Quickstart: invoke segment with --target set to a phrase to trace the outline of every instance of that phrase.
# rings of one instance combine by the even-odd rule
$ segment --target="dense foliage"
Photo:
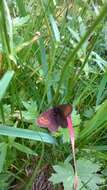
[[[105,190],[107,187],[107,112],[107,3],[102,0],[74,0],[76,1],[64,0],[1,0],[0,3],[0,95],[0,190],[15,189],[33,189],[32,185],[36,178],[41,168],[47,164],[54,167],[50,177],[55,189],[61,188],[57,184],[63,183],[64,190],[71,190],[73,183],[73,169],[70,139],[67,128],[60,128],[57,133],[52,134],[46,129],[40,128],[35,121],[40,113],[58,104],[69,103],[73,105],[73,110],[72,115],[76,141],[76,156],[79,179],[79,185],[78,189],[89,190]]]

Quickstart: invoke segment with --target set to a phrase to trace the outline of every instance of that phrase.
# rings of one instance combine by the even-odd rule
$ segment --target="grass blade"
[[[33,131],[34,130],[23,129],[10,127],[6,126],[0,125],[0,134],[2,135],[14,137],[24,138],[28,139],[33,140],[44,142],[52,144],[56,144],[56,140],[50,135],[46,133]]]
[[[14,74],[14,71],[7,71],[4,75],[2,79],[0,81],[0,102],[3,97],[7,89],[12,78]]]
[[[1,143],[0,146],[0,174],[2,172],[4,163],[6,159],[7,146],[6,143]]]
[[[79,43],[77,45],[71,53],[71,49],[68,54],[69,55],[64,66],[63,66],[61,74],[61,77],[59,81],[55,96],[54,97],[53,102],[55,102],[56,103],[58,99],[59,95],[59,89],[60,89],[63,82],[63,80],[65,76],[66,72],[67,73],[69,66],[72,61],[72,64],[74,60],[77,53],[82,46],[92,33],[96,28],[100,22],[104,17],[107,13],[107,4],[106,2],[101,12],[92,25],[89,29],[81,39]]]
[[[55,20],[53,16],[51,14],[50,16],[50,21],[52,28],[53,32],[56,42],[60,42],[60,34]]]
[[[96,103],[96,105],[97,107],[100,103],[102,99],[102,96],[104,92],[107,82],[107,75],[106,72],[102,79],[99,86],[98,91]]]
[[[31,149],[24,145],[19,143],[14,142],[13,144],[13,148],[14,147],[18,150],[24,153],[37,156],[37,153]]]
[[[85,124],[85,128],[81,131],[80,138],[80,140],[87,140],[87,141],[94,136],[97,132],[102,131],[102,130],[104,126],[103,124],[106,122],[107,122],[107,99],[106,101],[102,103],[102,104],[92,119]]]

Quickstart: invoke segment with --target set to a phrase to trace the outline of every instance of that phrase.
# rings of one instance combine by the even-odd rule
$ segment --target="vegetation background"
[[[87,190],[107,190],[107,2],[103,0],[28,0],[1,0],[0,3],[0,91],[0,190],[15,189],[33,189],[34,181],[36,181],[37,176],[42,167],[47,165],[54,166],[49,179],[54,185],[53,189],[57,189],[72,190],[74,172],[73,171],[71,148],[69,135],[67,129],[60,129],[56,134],[50,134],[47,129],[39,128],[35,122],[36,119],[40,113],[56,105],[64,103],[71,103],[73,107],[72,115],[76,141],[76,152],[77,166],[79,178],[79,185],[78,189]],[[38,178],[42,184],[44,178]],[[42,187],[35,187],[36,190],[42,189]],[[63,187],[59,184],[63,183]]]

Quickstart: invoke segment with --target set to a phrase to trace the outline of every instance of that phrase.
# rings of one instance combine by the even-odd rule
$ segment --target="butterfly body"
[[[57,131],[59,127],[67,127],[67,121],[66,117],[71,113],[72,109],[71,105],[69,104],[63,104],[61,105],[60,105],[56,107],[52,108],[54,109],[50,109],[47,111],[42,113],[38,119],[37,120],[37,124],[41,126],[42,127],[47,128],[52,132],[53,132]]]

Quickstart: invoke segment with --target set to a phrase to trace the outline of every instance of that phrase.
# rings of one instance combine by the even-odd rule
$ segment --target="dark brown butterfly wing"
[[[54,107],[54,108],[42,113],[38,119],[37,120],[37,124],[41,126],[42,127],[47,128],[51,131],[53,132],[57,131],[59,126],[63,127],[67,127],[67,121],[66,117],[71,113],[72,109],[71,105],[67,104],[62,104],[64,105],[60,105],[56,107]]]
[[[72,111],[72,106],[69,104],[64,104],[57,106],[64,114],[66,118]]]
[[[58,129],[59,125],[61,127],[66,127],[67,126],[67,122],[66,117],[64,114],[63,110],[59,107],[55,107],[54,109],[53,107],[54,113],[54,118],[56,122],[57,126]]]

